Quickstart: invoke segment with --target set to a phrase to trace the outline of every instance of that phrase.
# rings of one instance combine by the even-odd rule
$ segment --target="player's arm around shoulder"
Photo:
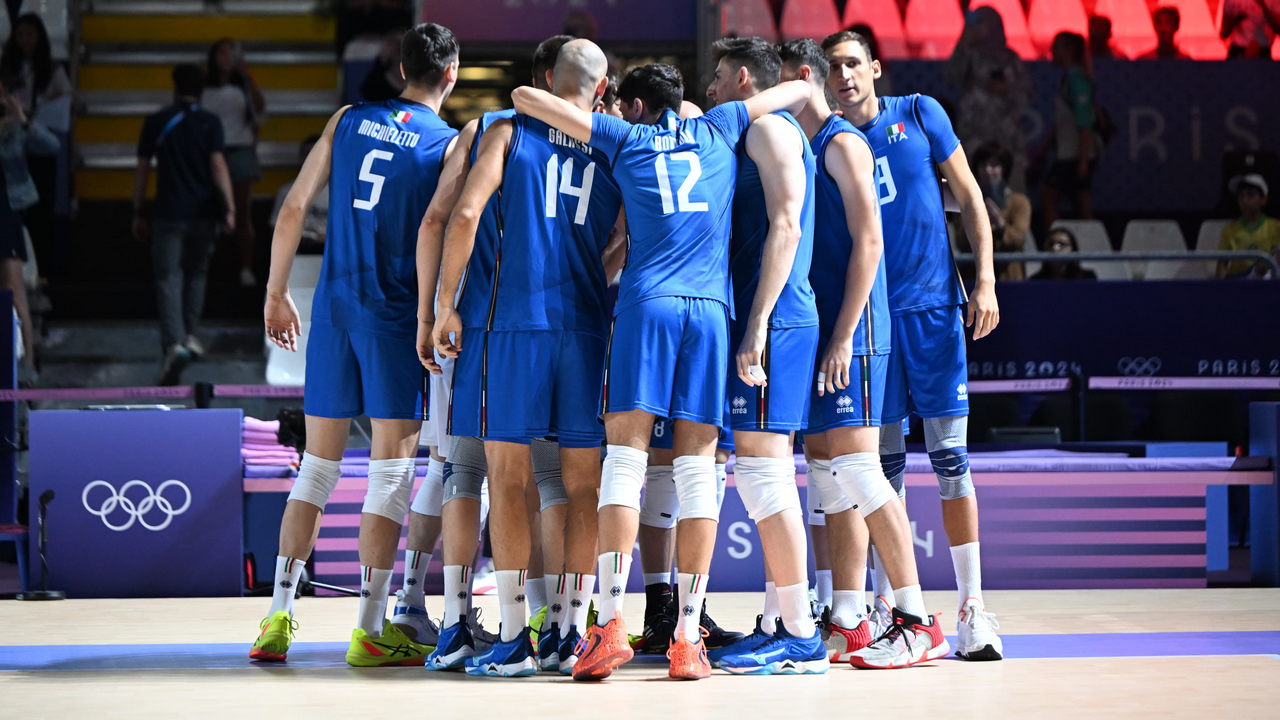
[[[975,256],[976,276],[974,289],[969,298],[966,326],[974,327],[973,340],[981,339],[995,329],[999,322],[999,310],[994,287],[995,279],[993,256],[993,242],[990,223],[981,191],[971,170],[963,147],[957,146],[950,156],[939,166],[960,207],[965,231]]]
[[[582,142],[591,142],[593,113],[581,109],[562,99],[542,90],[527,86],[520,86],[511,93],[515,108],[518,113],[531,116],[554,127],[568,135]]]
[[[300,317],[288,291],[288,279],[305,224],[306,215],[318,194],[328,184],[334,134],[338,124],[350,106],[345,106],[336,112],[327,123],[322,135],[306,158],[300,171],[282,205],[278,216],[272,242],[271,260],[264,311],[264,321],[268,338],[280,348],[297,351],[296,338],[301,335]]]
[[[754,122],[762,117],[781,110],[787,110],[793,114],[797,113],[805,107],[811,95],[810,85],[805,81],[801,80],[793,80],[779,84],[743,101],[750,119]]]

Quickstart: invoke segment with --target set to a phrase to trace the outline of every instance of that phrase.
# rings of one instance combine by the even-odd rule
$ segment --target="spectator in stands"
[[[398,97],[404,89],[405,83],[400,64],[400,45],[406,30],[400,29],[387,34],[380,45],[379,52],[360,87],[360,95],[364,100],[374,102],[388,100]]]
[[[0,56],[0,73],[11,80],[9,90],[19,97],[26,117],[40,121],[44,127],[57,133],[69,133],[72,86],[66,72],[53,58],[48,32],[40,16],[34,13],[26,13],[17,19]],[[53,242],[55,209],[57,205],[58,169],[56,153],[28,156],[28,171],[39,195],[39,201],[25,212],[25,219],[37,254],[47,262],[53,259],[49,255]],[[58,258],[60,265],[66,259]]]
[[[303,243],[323,244],[326,239],[329,197],[326,183],[317,194],[304,220],[302,236]],[[289,191],[292,187],[294,181],[289,181],[280,188],[277,194],[274,207],[268,222],[273,229],[276,225],[278,216]],[[320,135],[313,135],[304,140],[300,147],[299,164],[304,162],[319,139]]]
[[[204,352],[196,336],[203,307],[207,272],[220,220],[227,229],[233,229],[238,219],[224,150],[223,123],[199,103],[205,88],[205,72],[195,64],[181,64],[173,68],[174,103],[145,119],[139,142],[133,188],[134,217],[132,234],[141,242],[151,241],[152,266],[156,281],[163,362],[159,385],[176,385],[185,366]],[[158,164],[157,192],[150,223],[144,210],[152,157]]]
[[[877,97],[884,97],[893,95],[893,86],[887,59],[882,56],[879,45],[873,30],[868,24],[855,24],[848,29],[851,31],[857,33],[865,39],[870,50],[871,60],[879,60],[881,67],[881,76],[874,79],[873,84]]]
[[[995,252],[1023,252],[1030,226],[1032,209],[1029,197],[1014,190],[1009,186],[1008,178],[1013,166],[1013,159],[1009,151],[997,142],[989,141],[976,148],[971,161],[974,174],[982,191],[990,222]],[[1019,262],[1006,263],[996,263],[995,270],[999,280],[1022,280],[1026,279],[1024,263]],[[967,247],[967,236],[961,226],[956,234],[958,242],[964,252],[971,252]]]
[[[1180,27],[1180,12],[1176,7],[1164,6],[1156,9],[1152,17],[1154,27],[1158,41],[1156,48],[1141,55],[1136,59],[1143,60],[1185,60],[1191,58],[1180,51],[1175,41],[1175,37]]]
[[[1026,145],[1021,126],[1022,115],[1031,98],[1031,83],[1019,55],[1008,47],[1002,18],[998,12],[989,6],[982,6],[968,14],[964,31],[945,69],[946,81],[961,90],[957,133],[968,153],[987,142],[998,142],[1013,155],[1013,169],[1003,179],[1016,190],[1025,190]]]
[[[243,287],[256,287],[257,280],[253,270],[255,234],[250,211],[252,185],[262,177],[256,150],[258,128],[265,116],[266,106],[264,95],[248,67],[240,43],[224,38],[214,43],[208,52],[206,85],[202,106],[221,120],[225,145],[225,157],[235,195],[235,207],[238,215],[233,229],[241,266],[239,280]]]
[[[1113,28],[1111,20],[1107,16],[1095,15],[1088,20],[1088,43],[1091,57],[1096,60],[1103,59],[1115,59],[1116,55],[1112,46],[1112,36]]]
[[[1266,180],[1259,174],[1251,173],[1233,177],[1229,183],[1229,189],[1236,195],[1241,215],[1238,219],[1226,226],[1221,233],[1219,249],[1226,251],[1255,250],[1270,253],[1280,261],[1280,220],[1266,216],[1263,211],[1267,201],[1269,190]],[[1264,277],[1270,270],[1269,266],[1250,260],[1220,261],[1217,268],[1217,277]]]
[[[59,149],[59,140],[46,128],[27,114],[18,95],[8,92],[4,83],[0,83],[0,151],[0,256],[0,288],[11,290],[15,310],[21,323],[21,334],[27,368],[34,368],[34,350],[32,326],[23,277],[23,265],[28,259],[22,213],[35,205],[38,199],[38,190],[29,175],[27,161],[29,154],[51,155]],[[11,84],[15,79],[6,77]]]
[[[1059,32],[1052,44],[1053,63],[1064,70],[1061,84],[1055,98],[1055,117],[1052,129],[1044,140],[1052,143],[1056,158],[1050,167],[1042,190],[1041,203],[1046,228],[1059,217],[1059,204],[1064,195],[1072,202],[1077,218],[1093,219],[1091,184],[1097,158],[1102,144],[1094,129],[1097,119],[1095,103],[1095,87],[1083,37],[1077,33]]]
[[[1222,0],[1222,17],[1220,33],[1221,38],[1229,41],[1228,59],[1271,59],[1271,48],[1276,36],[1280,31],[1280,5],[1274,0]]]
[[[1096,272],[1081,267],[1079,261],[1048,261],[1043,263],[1039,271],[1031,276],[1030,280],[1097,280]],[[1070,254],[1079,252],[1078,240],[1069,229],[1059,227],[1051,229],[1046,238],[1043,250],[1048,253],[1059,254]]]

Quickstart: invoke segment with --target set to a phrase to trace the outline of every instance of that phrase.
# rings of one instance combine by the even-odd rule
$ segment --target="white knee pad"
[[[837,483],[832,473],[832,461],[826,460],[815,460],[810,463],[810,485],[816,492],[823,516],[840,513],[853,508],[854,504]]]
[[[422,484],[414,496],[411,508],[413,512],[423,515],[440,517],[444,493],[443,477],[444,473],[444,462],[431,458],[428,464],[428,469]]]
[[[832,474],[839,488],[864,518],[878,510],[886,504],[898,497],[885,476],[877,453],[852,453],[837,457],[832,460]]]
[[[652,527],[668,529],[676,527],[679,517],[679,500],[673,476],[674,468],[669,465],[647,467],[644,496],[639,519],[640,524]]]
[[[640,511],[642,489],[645,483],[645,474],[648,457],[647,453],[627,446],[608,445],[606,458],[603,463],[601,487],[598,505],[600,509],[610,505],[624,506]]]
[[[948,417],[924,419],[924,431],[927,450],[938,482],[942,499],[947,500],[959,499],[975,493],[970,471],[967,450],[967,416]]]
[[[443,497],[442,504],[460,498],[482,500],[482,491],[487,470],[487,463],[482,441],[478,438],[468,437],[455,437],[452,448],[444,467],[443,482]]]
[[[320,458],[304,451],[297,477],[288,497],[289,500],[297,500],[309,503],[323,510],[327,503],[339,480],[341,473],[340,461]]]
[[[813,526],[825,526],[825,515],[822,509],[818,490],[813,478],[814,468],[814,463],[820,461],[809,461],[806,473],[807,485],[805,509],[807,524]]]
[[[569,503],[563,480],[560,456],[559,442],[537,439],[533,439],[531,445],[531,457],[534,476],[540,500],[540,509],[545,510],[550,507]]]
[[[738,456],[735,468],[735,481],[741,498],[750,518],[757,523],[780,512],[800,510],[800,501],[795,479],[795,465],[791,458],[786,459]]]
[[[373,460],[369,462],[368,488],[362,512],[381,516],[403,525],[408,510],[414,472],[414,458],[400,458],[399,459]]]
[[[727,465],[718,463],[715,465],[716,481],[716,502],[717,512],[722,506],[727,484]]]
[[[676,458],[673,463],[673,477],[678,493],[681,519],[707,519],[718,520],[719,508],[716,503],[716,486],[715,462],[713,457],[687,456]]]

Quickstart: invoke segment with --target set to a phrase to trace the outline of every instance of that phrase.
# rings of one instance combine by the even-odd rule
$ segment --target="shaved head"
[[[582,98],[594,102],[597,98],[597,89],[608,72],[608,62],[604,53],[594,42],[584,39],[575,39],[565,44],[560,50],[553,72],[555,94],[563,98]]]

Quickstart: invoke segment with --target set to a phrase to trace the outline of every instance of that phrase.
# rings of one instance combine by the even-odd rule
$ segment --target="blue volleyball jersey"
[[[395,337],[416,338],[418,299],[416,252],[418,229],[438,183],[445,150],[456,134],[430,107],[400,98],[354,105],[342,116],[334,132],[329,177],[330,209],[322,268],[313,299],[312,322],[339,328]]]
[[[493,288],[493,276],[499,241],[499,194],[495,193],[486,204],[478,224],[472,254],[469,260],[457,302],[457,311],[465,328],[487,328]],[[475,164],[482,135],[495,121],[516,117],[514,108],[499,111],[484,113],[479,120],[469,153],[471,165]]]
[[[621,277],[615,316],[640,301],[667,296],[709,299],[723,303],[732,312],[728,264],[731,212],[738,166],[737,147],[751,120],[743,102],[722,104],[702,116],[682,121],[669,109],[655,125],[633,125],[609,115],[594,113],[590,145],[605,152],[624,197],[629,236],[627,263]]]
[[[813,259],[809,275],[815,295],[820,322],[824,328],[833,329],[843,303],[852,242],[843,197],[836,182],[826,169],[826,153],[833,138],[842,133],[850,133],[866,143],[866,137],[843,117],[832,114],[811,142],[817,163]],[[854,333],[853,346],[855,355],[876,355],[889,353],[891,331],[887,289],[885,256],[882,252],[869,298]]]
[[[748,156],[746,149],[746,132],[740,142],[736,192],[732,212],[732,237],[729,263],[739,320],[745,320],[750,311],[759,281],[763,249],[769,228],[765,194],[757,164]],[[813,246],[815,158],[803,130],[788,112],[778,112],[794,127],[800,140],[807,181],[801,217],[801,236],[789,277],[778,298],[769,320],[769,328],[805,327],[818,324],[818,315],[809,276]]]
[[[513,120],[513,128],[502,185],[499,190],[499,236],[487,330],[558,330],[586,332],[603,336],[606,330],[605,301],[607,282],[601,256],[620,210],[621,192],[611,176],[604,153],[530,116],[517,115]]]
[[[961,144],[939,102],[928,96],[880,97],[879,112],[874,120],[858,128],[868,140],[875,155],[884,237],[889,306],[893,315],[966,302],[951,252],[940,189],[934,166],[948,159]]]

